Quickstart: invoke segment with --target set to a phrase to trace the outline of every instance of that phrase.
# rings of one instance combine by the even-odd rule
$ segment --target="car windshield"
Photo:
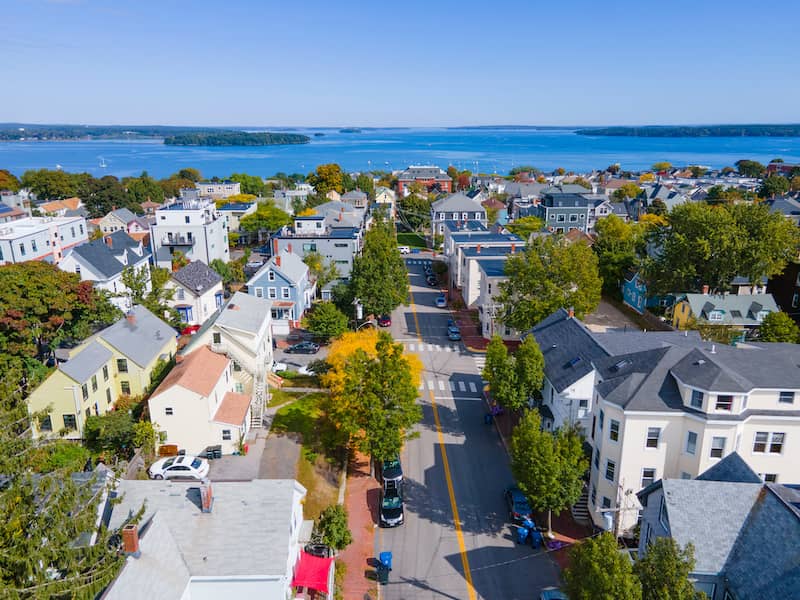
[[[202,464],[202,460],[198,458],[196,458],[192,461],[191,465],[194,469],[198,469],[200,468]]]
[[[170,467],[175,461],[175,459],[174,458],[170,458],[165,461],[162,466],[163,469]]]
[[[514,503],[514,507],[515,511],[521,513],[525,513],[530,512],[530,507],[527,501],[523,499],[515,499]]]
[[[385,496],[382,502],[382,508],[387,509],[395,509],[401,507],[402,501],[400,497],[394,495],[392,496]]]
[[[384,462],[383,466],[384,470],[390,470],[399,469],[400,465],[399,460],[395,459],[391,460],[384,461]]]

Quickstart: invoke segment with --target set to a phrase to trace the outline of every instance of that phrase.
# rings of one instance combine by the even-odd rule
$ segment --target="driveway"
[[[209,460],[209,478],[213,481],[249,481],[259,477],[259,469],[267,438],[268,430],[252,430],[247,442],[249,447],[248,453],[244,456],[238,455],[225,455],[219,459]]]
[[[597,309],[592,313],[584,317],[583,321],[590,330],[594,332],[601,333],[616,331],[640,331],[640,327],[627,315],[622,311],[604,299],[601,299]]]

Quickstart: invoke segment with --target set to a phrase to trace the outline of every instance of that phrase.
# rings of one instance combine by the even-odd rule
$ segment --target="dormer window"
[[[274,281],[275,279],[275,275],[274,271],[270,270],[268,273],[268,281]]]
[[[768,315],[770,311],[764,310],[757,312],[756,320],[761,323],[767,315]]]
[[[718,310],[714,310],[709,313],[708,318],[709,321],[721,322],[723,319],[723,311]]]
[[[690,403],[693,408],[702,409],[704,394],[702,391],[696,390],[692,390],[691,400]]]
[[[730,411],[732,410],[733,400],[733,396],[729,395],[717,395],[716,408],[717,410]]]

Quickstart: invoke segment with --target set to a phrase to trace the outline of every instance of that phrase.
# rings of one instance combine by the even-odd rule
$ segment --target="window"
[[[765,473],[763,477],[765,483],[777,483],[778,475],[774,473]]]
[[[212,343],[216,344],[220,344],[221,342],[221,334],[218,332],[213,332],[212,335]]]
[[[173,416],[173,408],[171,407],[165,407],[165,415],[168,416]]]
[[[346,243],[334,243],[334,247],[339,248],[348,248],[348,244]]]
[[[716,310],[710,312],[708,318],[709,321],[716,321],[718,322],[723,320],[723,312],[721,311],[716,311]]]
[[[603,496],[602,499],[602,508],[607,509],[611,508],[611,500],[607,497]]]
[[[306,253],[311,252],[315,252],[317,251],[317,247],[316,243],[306,243],[304,244],[303,245],[303,252]]]
[[[32,251],[35,252],[38,250],[37,243],[36,245],[36,240],[31,240],[31,243]]]
[[[599,468],[599,464],[600,454],[599,449],[595,448],[594,453],[594,462],[595,468]]]
[[[289,299],[290,297],[290,291],[288,287],[282,287],[281,290],[281,295],[282,299]]]
[[[645,488],[651,484],[655,481],[656,473],[656,468],[644,468],[642,472],[641,488]]]
[[[127,373],[128,371],[127,359],[122,358],[124,359],[117,359],[117,369],[119,373]]]
[[[619,427],[620,423],[616,420],[612,419],[610,421],[609,434],[609,438],[613,441],[618,441],[619,437]]]
[[[111,405],[112,401],[111,388],[106,388],[106,394],[107,404]]]
[[[275,272],[270,270],[268,273],[268,281],[274,281],[275,279]]]
[[[613,482],[615,478],[615,470],[616,466],[614,461],[607,460],[606,464],[605,477],[608,480]]]
[[[776,453],[781,454],[784,443],[785,434],[773,432],[771,435],[769,443],[769,453]],[[758,432],[756,435],[759,436]]]
[[[659,444],[660,434],[661,429],[657,427],[650,427],[647,432],[646,447],[649,448],[658,448]]]
[[[215,296],[215,302],[216,308],[218,308],[222,306],[223,300],[223,294],[221,293],[216,293]]]
[[[98,388],[97,376],[93,375],[91,379],[92,388],[92,392],[96,392]]]
[[[557,217],[557,222],[565,222],[566,220],[566,215],[562,214],[558,214]]]
[[[179,287],[176,292],[176,299],[180,301],[186,300],[185,299],[185,290],[181,287]]]
[[[87,384],[82,384],[81,388],[83,400],[84,400],[88,399],[89,393]]]
[[[108,366],[106,365],[104,365],[102,370],[103,374],[103,379],[104,381],[108,381],[109,376],[108,373]]]
[[[39,430],[42,432],[52,432],[52,420],[50,415],[45,416],[40,418],[39,423]]]
[[[682,472],[680,478],[684,480],[688,480],[692,478],[690,473],[686,472]]]
[[[68,430],[73,431],[77,430],[76,415],[72,414],[64,414],[62,418],[63,418],[64,428]]]
[[[580,220],[585,220],[585,216],[584,214],[580,214]]]
[[[596,506],[596,486],[592,485],[591,489],[591,493],[590,497],[592,505]]]
[[[271,288],[268,288],[268,297],[271,299],[276,299],[277,297],[277,289],[273,287],[269,287]]]
[[[188,224],[190,223],[190,216],[186,215],[188,216],[185,216],[185,223]]]
[[[797,308],[800,304],[800,293],[795,292],[792,297],[792,299],[791,304],[792,308]]]
[[[19,248],[21,256],[25,256],[26,252],[25,253],[25,248],[24,243],[20,243],[19,246]]]
[[[602,431],[604,423],[604,412],[601,408],[599,415],[599,430]]]
[[[781,391],[779,397],[779,402],[781,403],[794,404],[794,397],[795,393],[791,391]]]
[[[733,402],[733,396],[729,395],[717,395],[716,408],[718,410],[731,411]]]
[[[79,231],[82,236],[84,233],[84,228],[82,224],[79,224]]]
[[[711,447],[710,453],[710,457],[715,458],[721,458],[724,454],[725,447],[726,443],[726,437],[713,437]]]
[[[555,215],[556,214],[552,213],[551,212],[549,216],[550,220],[554,220],[555,219]]]
[[[76,237],[75,233],[75,229],[74,226],[72,226],[70,227],[71,233],[71,237],[74,238]]]
[[[231,440],[231,430],[227,429],[223,429],[225,430],[222,430],[222,440]]]
[[[753,452],[758,453],[762,453],[766,452],[766,450],[769,438],[769,432],[756,432],[754,441]]]
[[[575,214],[570,214],[569,217],[569,221],[572,222],[577,222],[578,218],[579,217]]]
[[[259,298],[263,298],[263,288],[259,287],[256,287],[254,288],[255,296]]]
[[[702,409],[704,394],[702,391],[696,390],[692,390],[691,401],[691,406],[694,408]]]
[[[592,426],[590,432],[592,440],[593,438],[594,440],[594,436],[596,421],[596,416],[593,416],[592,419]]]
[[[665,530],[669,530],[669,521],[666,504],[664,497],[662,495],[661,502],[659,512],[659,520],[662,526]]]
[[[696,432],[689,431],[687,434],[686,447],[686,453],[693,455],[695,455],[696,451],[698,435]]]
[[[130,395],[130,383],[127,381],[121,381],[120,384],[121,391],[123,394]]]

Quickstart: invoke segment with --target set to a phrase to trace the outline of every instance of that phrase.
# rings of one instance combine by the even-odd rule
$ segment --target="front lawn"
[[[408,246],[414,248],[428,248],[425,239],[420,235],[416,233],[398,233],[397,235],[398,245],[403,246]]]

